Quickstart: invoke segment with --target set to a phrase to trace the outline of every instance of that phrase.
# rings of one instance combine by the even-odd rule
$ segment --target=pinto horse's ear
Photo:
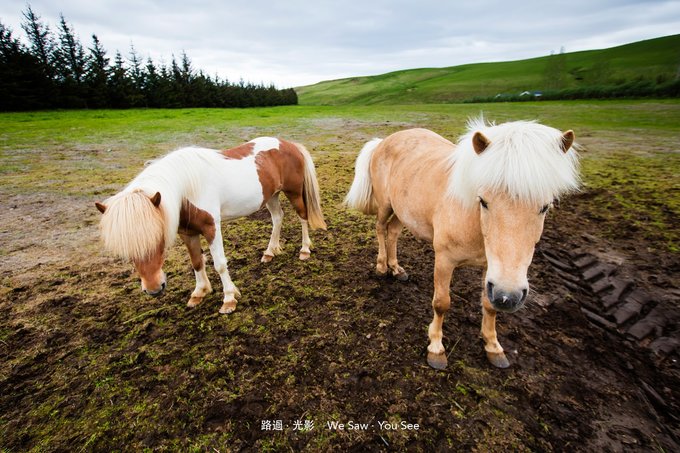
[[[475,151],[478,155],[485,151],[490,144],[489,139],[480,132],[475,132],[472,138],[473,147]]]
[[[575,137],[575,133],[571,130],[566,130],[568,131],[564,132],[561,138],[561,147],[562,151],[566,153],[571,147],[573,144]]]
[[[97,202],[95,202],[95,205],[98,210],[103,214],[104,214],[106,210],[106,206],[104,204]]]
[[[161,196],[160,192],[156,192],[150,199],[153,204],[155,207],[159,207],[161,200]]]

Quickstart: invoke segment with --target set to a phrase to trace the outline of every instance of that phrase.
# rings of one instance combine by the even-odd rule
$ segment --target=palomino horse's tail
[[[327,226],[321,209],[320,196],[320,192],[317,180],[315,168],[311,155],[304,146],[300,144],[296,144],[304,158],[304,172],[303,197],[307,212],[307,217],[308,224],[311,229],[321,229],[325,230]]]
[[[375,200],[373,196],[373,190],[370,172],[370,164],[373,153],[382,140],[376,138],[366,143],[359,154],[356,161],[355,168],[355,176],[351,187],[344,201],[345,205],[366,214],[377,214],[377,208]]]

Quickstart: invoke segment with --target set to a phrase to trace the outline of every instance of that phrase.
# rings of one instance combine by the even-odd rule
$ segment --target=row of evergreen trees
[[[0,110],[8,111],[60,108],[130,108],[145,107],[168,108],[195,107],[247,107],[297,104],[297,96],[293,88],[280,90],[273,86],[258,85],[241,81],[235,84],[217,77],[213,78],[193,69],[189,58],[183,51],[179,64],[173,56],[170,66],[155,64],[150,57],[144,62],[132,45],[127,59],[117,51],[112,64],[96,34],[92,36],[92,45],[86,50],[62,14],[56,37],[29,5],[23,15],[22,27],[28,39],[28,47],[12,35],[12,31],[0,22]]]

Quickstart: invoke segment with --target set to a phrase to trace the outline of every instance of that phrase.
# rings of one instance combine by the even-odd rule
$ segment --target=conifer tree
[[[24,21],[22,27],[28,36],[31,53],[43,67],[50,79],[55,75],[53,69],[55,45],[54,40],[50,33],[48,26],[42,23],[39,16],[35,14],[30,5],[27,5],[27,11],[23,12]]]
[[[108,106],[108,80],[110,72],[109,59],[106,55],[106,51],[97,37],[94,33],[92,36],[92,47],[89,48],[89,56],[87,63],[85,78],[86,85],[88,89],[88,106],[92,108],[103,108]]]

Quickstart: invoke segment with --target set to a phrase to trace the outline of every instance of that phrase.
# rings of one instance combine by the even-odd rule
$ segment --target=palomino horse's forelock
[[[479,191],[484,190],[508,194],[511,198],[529,203],[535,206],[543,206],[564,194],[577,190],[579,186],[577,144],[567,150],[563,150],[563,136],[559,130],[530,121],[521,121],[505,123],[500,125],[486,124],[482,118],[468,122],[468,132],[462,136],[449,161],[450,173],[448,195],[460,201],[467,209],[473,207],[478,201]],[[477,154],[473,147],[473,138],[476,132],[481,132],[491,143],[481,154]]]
[[[106,210],[103,214],[100,223],[101,237],[105,248],[111,253],[125,259],[144,261],[157,252],[160,244],[164,244],[166,227],[161,209],[153,205],[148,195],[141,191],[133,191],[131,192],[123,192],[109,199],[106,203]]]

